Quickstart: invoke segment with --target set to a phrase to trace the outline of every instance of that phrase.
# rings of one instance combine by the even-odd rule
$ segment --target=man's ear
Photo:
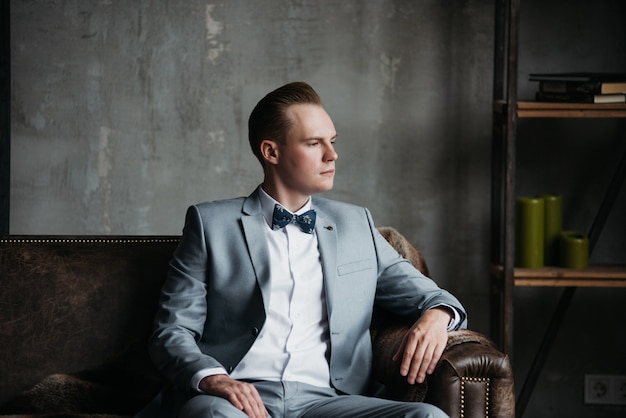
[[[260,147],[261,155],[266,162],[273,165],[277,164],[278,153],[278,149],[276,141],[268,139],[266,139],[261,142]]]

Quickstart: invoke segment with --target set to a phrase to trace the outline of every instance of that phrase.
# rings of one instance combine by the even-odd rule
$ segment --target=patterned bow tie
[[[315,226],[316,214],[314,210],[310,210],[300,215],[296,215],[291,213],[281,206],[276,204],[274,209],[272,223],[272,229],[277,230],[284,227],[290,223],[296,223],[304,233],[312,234]]]

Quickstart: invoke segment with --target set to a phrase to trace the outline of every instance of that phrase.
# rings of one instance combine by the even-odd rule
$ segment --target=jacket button
[[[257,337],[259,333],[259,329],[257,327],[253,327],[251,331],[253,336]]]

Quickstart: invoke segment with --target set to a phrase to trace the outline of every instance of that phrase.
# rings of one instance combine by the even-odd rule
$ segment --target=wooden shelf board
[[[547,102],[519,101],[517,104],[517,114],[518,118],[626,118],[626,103],[612,103],[602,104],[580,103],[559,103]],[[504,115],[506,108],[506,101],[502,100],[496,100],[493,105],[494,112],[500,115]]]
[[[539,118],[543,117],[552,118],[558,117],[569,118],[622,118],[626,117],[626,103],[589,104],[581,103],[563,103],[541,102],[531,102],[521,101],[517,103],[517,114],[519,118]]]
[[[519,268],[514,268],[514,280],[515,286],[538,286],[551,287],[555,286],[559,287],[563,286],[582,287],[626,287],[626,266],[592,266],[582,269],[571,269],[560,267],[547,267],[535,269]],[[500,264],[492,267],[492,272],[498,277],[502,278],[503,268]]]

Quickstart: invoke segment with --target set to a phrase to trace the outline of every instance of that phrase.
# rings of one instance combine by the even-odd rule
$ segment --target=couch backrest
[[[160,382],[147,353],[147,341],[150,334],[162,284],[165,279],[169,261],[181,237],[174,236],[11,236],[0,238],[0,404],[32,386],[51,374],[89,374],[88,380],[116,386],[127,384],[129,388],[144,387],[149,392]],[[397,230],[382,226],[379,231],[398,251],[424,273],[428,275],[428,269],[422,256]]]
[[[11,236],[0,238],[0,404],[19,392],[29,388],[50,374],[99,370],[103,379],[108,375],[115,376],[118,382],[131,385],[137,382],[124,381],[146,375],[144,371],[153,369],[147,356],[146,343],[151,330],[161,285],[165,278],[169,261],[180,237],[140,237],[136,236],[92,237]]]

